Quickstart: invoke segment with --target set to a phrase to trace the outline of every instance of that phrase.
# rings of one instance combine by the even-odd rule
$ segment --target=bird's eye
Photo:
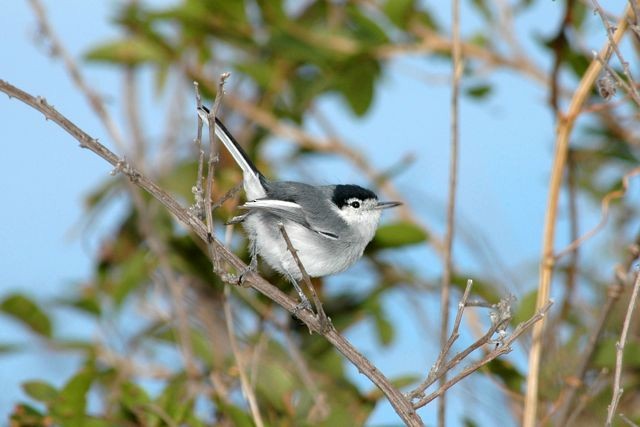
[[[356,201],[354,201],[350,203],[350,206],[354,208],[359,208],[360,206],[360,202]]]

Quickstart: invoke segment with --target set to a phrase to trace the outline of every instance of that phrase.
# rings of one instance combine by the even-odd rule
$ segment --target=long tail
[[[262,183],[264,178],[255,165],[249,158],[247,154],[224,125],[216,116],[216,124],[215,131],[218,138],[220,139],[243,172],[243,185],[248,199],[251,200],[266,197],[265,189]],[[209,110],[203,106],[198,112],[204,123],[208,124],[208,117]]]

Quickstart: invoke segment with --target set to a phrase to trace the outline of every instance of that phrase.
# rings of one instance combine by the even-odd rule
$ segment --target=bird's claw
[[[311,304],[307,298],[304,298],[294,309],[293,314],[296,315],[302,310],[307,310],[311,312],[313,312]]]
[[[250,267],[249,265],[248,267],[241,271],[237,276],[237,285],[239,286],[246,287],[249,285],[245,285],[245,282],[247,275],[251,274],[256,272],[255,268]]]

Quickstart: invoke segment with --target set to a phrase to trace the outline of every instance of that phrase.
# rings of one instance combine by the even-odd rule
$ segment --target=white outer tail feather
[[[266,197],[266,193],[259,176],[253,169],[253,168],[245,159],[240,147],[237,147],[232,138],[221,127],[216,125],[215,128],[215,132],[217,136],[222,142],[238,165],[239,165],[243,172],[243,186],[248,200],[253,200]],[[206,110],[198,110],[198,113],[203,122],[208,126],[209,124],[209,118]]]

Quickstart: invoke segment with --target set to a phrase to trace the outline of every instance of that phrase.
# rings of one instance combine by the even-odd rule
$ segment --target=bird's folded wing
[[[285,220],[294,222],[324,237],[335,240],[339,237],[335,234],[328,231],[319,229],[309,222],[301,206],[295,202],[273,199],[256,199],[258,200],[249,201],[244,204],[240,208],[251,211],[252,210],[261,210],[267,212]]]

